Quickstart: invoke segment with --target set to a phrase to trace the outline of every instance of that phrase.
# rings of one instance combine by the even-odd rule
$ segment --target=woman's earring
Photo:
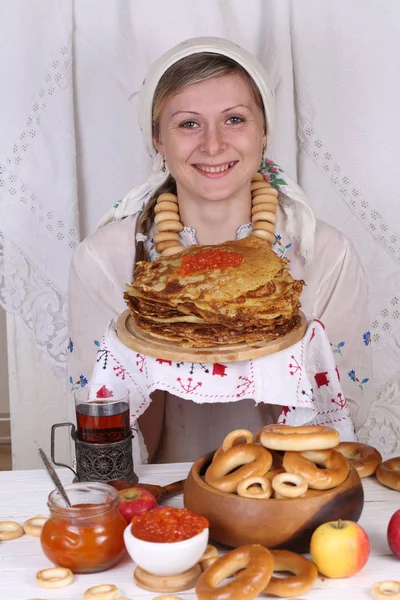
[[[166,165],[165,157],[163,157],[162,161],[162,165],[161,169],[163,173],[166,173],[167,170]]]

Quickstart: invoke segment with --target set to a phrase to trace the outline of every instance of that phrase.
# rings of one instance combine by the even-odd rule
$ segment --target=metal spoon
[[[44,451],[39,447],[39,452],[42,459],[45,467],[53,482],[55,486],[70,509],[72,506],[64,488],[60,480]]]

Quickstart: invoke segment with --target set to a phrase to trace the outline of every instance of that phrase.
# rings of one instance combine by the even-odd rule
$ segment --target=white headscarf
[[[141,212],[158,187],[164,182],[169,175],[168,171],[162,172],[162,160],[153,144],[152,108],[154,93],[163,74],[174,64],[183,58],[193,54],[207,52],[223,55],[234,60],[247,71],[259,89],[263,101],[268,139],[269,141],[273,132],[274,112],[274,95],[268,81],[268,75],[257,58],[231,41],[216,37],[191,38],[180,43],[163,55],[152,64],[138,94],[138,120],[148,152],[153,159],[153,165],[149,177],[145,183],[134,188],[101,219],[96,229],[111,222]],[[298,240],[300,253],[307,264],[311,262],[313,255],[315,224],[315,218],[302,190],[280,167],[265,159],[259,169],[280,192],[280,204],[286,215],[286,228],[289,236]]]

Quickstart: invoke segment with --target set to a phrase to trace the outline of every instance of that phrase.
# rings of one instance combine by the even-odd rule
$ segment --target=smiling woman
[[[123,298],[125,283],[131,283],[135,264],[177,254],[193,244],[212,245],[253,236],[270,244],[280,259],[290,259],[290,272],[294,279],[306,283],[301,294],[302,310],[308,318],[321,320],[335,350],[344,393],[328,402],[317,422],[325,425],[326,416],[337,410],[347,410],[345,395],[357,429],[364,423],[370,406],[370,346],[363,343],[363,335],[369,328],[363,273],[352,245],[340,232],[315,218],[301,189],[277,164],[265,158],[266,146],[273,128],[274,98],[265,70],[255,57],[233,43],[219,38],[200,38],[186,41],[171,49],[151,66],[138,96],[139,123],[149,152],[153,159],[153,170],[147,182],[131,191],[101,222],[98,229],[82,243],[75,254],[70,277],[69,320],[73,351],[70,355],[70,374],[72,382],[90,374],[100,339],[109,320],[117,318],[126,308]],[[218,445],[228,432],[237,428],[258,431],[264,425],[275,422],[281,412],[284,419],[291,409],[266,402],[256,405],[252,398],[237,394],[234,398],[206,396],[200,402],[198,392],[194,401],[156,391],[150,405],[141,400],[136,403],[138,421],[151,461],[166,462],[193,460]],[[191,365],[212,376],[225,376],[226,365],[214,365],[212,375],[205,365]],[[116,371],[134,383],[139,356],[132,352],[132,372]],[[328,385],[327,373],[315,373],[316,389]],[[160,307],[156,302],[146,308],[153,318],[160,319]],[[107,359],[107,352],[101,347],[97,360]],[[283,388],[280,403],[290,405]],[[346,373],[356,373],[351,379]]]

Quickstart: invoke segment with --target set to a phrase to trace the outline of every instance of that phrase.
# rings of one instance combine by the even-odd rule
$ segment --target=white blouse
[[[341,383],[357,430],[362,426],[368,415],[372,399],[370,325],[367,304],[367,290],[363,270],[352,243],[341,232],[321,221],[317,221],[313,262],[307,269],[299,254],[296,241],[290,239],[286,231],[284,212],[278,208],[275,248],[277,254],[290,260],[289,268],[294,278],[304,280],[306,284],[301,295],[302,310],[307,317],[322,320],[331,344],[341,378]],[[136,216],[131,216],[102,227],[83,241],[76,250],[71,267],[69,286],[69,379],[71,391],[84,387],[90,378],[102,336],[110,319],[115,319],[127,308],[123,296],[125,283],[131,283],[134,265]],[[230,431],[237,428],[246,428],[255,432],[265,424],[276,421],[282,407],[273,407],[255,403],[250,399],[230,404],[198,404],[163,393],[151,414],[152,406],[147,410],[149,417],[146,429],[153,438],[150,459],[156,462],[176,462],[193,460],[221,444],[223,437]],[[195,231],[186,227],[180,239],[185,246],[195,242]],[[238,237],[243,237],[251,232],[251,224],[238,229]],[[148,446],[145,430],[141,428]]]

